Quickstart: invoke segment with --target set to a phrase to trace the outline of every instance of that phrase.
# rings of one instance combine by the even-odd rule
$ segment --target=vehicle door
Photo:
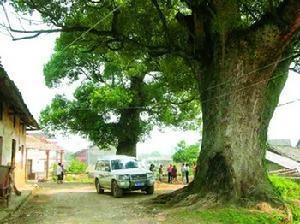
[[[105,160],[103,161],[103,165],[102,169],[104,182],[103,181],[104,187],[109,188],[111,187],[111,181],[112,177],[111,172],[111,165],[109,160]]]
[[[103,161],[98,161],[95,166],[94,176],[97,177],[98,177],[99,181],[100,181],[100,185],[103,186],[104,184],[104,180],[105,182],[104,177],[105,177],[103,171]]]

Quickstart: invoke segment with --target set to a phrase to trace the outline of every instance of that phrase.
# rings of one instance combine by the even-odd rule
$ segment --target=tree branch
[[[36,34],[28,36],[19,37],[17,38],[12,36],[12,40],[15,41],[28,39],[32,39],[37,37],[42,33],[36,33]]]
[[[10,27],[6,27],[7,29],[13,33],[30,34],[34,34],[30,36],[19,37],[17,38],[13,38],[13,40],[30,39],[34,38],[40,35],[41,34],[45,34],[63,32],[84,32],[89,30],[89,34],[90,33],[100,36],[107,36],[112,37],[113,35],[112,31],[102,31],[95,29],[91,29],[88,27],[79,26],[69,27],[65,27],[53,29],[49,29],[31,30],[21,30],[13,28],[9,26]]]
[[[164,29],[165,33],[165,37],[168,44],[168,48],[172,47],[171,46],[171,42],[170,44],[171,38],[169,33],[169,29],[168,28],[166,19],[163,13],[160,8],[158,3],[157,0],[152,0],[152,2],[158,12],[159,17],[162,22]]]
[[[262,16],[262,18],[257,22],[250,27],[250,30],[254,30],[254,31],[266,26],[267,25],[272,25],[276,26],[280,29],[281,33],[280,32],[279,40],[284,41],[282,42],[287,42],[293,39],[294,35],[300,30],[300,1],[298,0],[285,0],[275,9],[273,9],[273,12],[269,12]]]

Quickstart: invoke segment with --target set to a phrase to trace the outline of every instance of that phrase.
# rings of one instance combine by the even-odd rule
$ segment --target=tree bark
[[[121,113],[121,117],[119,122],[118,125],[119,126],[118,131],[118,139],[117,150],[117,154],[120,155],[136,156],[136,146],[140,132],[139,129],[140,114],[138,110],[136,109],[126,109]]]
[[[201,152],[197,164],[194,183],[191,185],[193,192],[197,192],[203,196],[211,192],[215,193],[223,199],[227,201],[241,201],[246,200],[271,201],[274,196],[274,192],[271,184],[268,179],[265,164],[265,157],[267,142],[267,131],[269,123],[273,115],[274,110],[278,104],[279,96],[287,77],[290,60],[266,66],[262,69],[261,65],[265,64],[266,58],[259,60],[250,53],[254,51],[250,44],[243,49],[241,45],[232,44],[225,58],[221,52],[214,59],[201,79],[201,88],[200,86],[203,121],[203,134]],[[279,58],[269,57],[270,64]],[[271,51],[266,55],[271,55]],[[280,58],[284,57],[283,53]],[[260,52],[265,55],[265,52]]]
[[[203,22],[205,28],[205,35],[203,40],[197,38],[198,42],[204,41],[207,47],[198,50],[202,63],[198,66],[202,69],[199,75],[199,89],[201,97],[203,129],[201,152],[197,162],[194,182],[189,186],[189,190],[202,196],[213,193],[226,201],[267,201],[272,202],[276,196],[267,175],[265,164],[265,157],[267,142],[267,132],[268,126],[278,102],[280,93],[286,80],[292,57],[285,58],[290,54],[295,43],[294,38],[300,28],[300,24],[299,1],[291,0],[286,0],[278,8],[276,12],[282,19],[276,19],[273,14],[267,14],[249,28],[239,31],[225,27],[218,34],[213,28],[214,17],[209,20],[202,20],[199,14],[195,9],[193,12],[199,20],[195,20],[195,24]],[[216,7],[223,1],[215,1]]]
[[[143,87],[144,83],[143,80],[145,75],[141,75],[139,76],[132,76],[130,79],[131,82],[130,87],[130,91],[133,95],[133,102],[129,104],[129,108],[123,109],[121,113],[120,121],[118,123],[118,130],[117,137],[118,135],[117,153],[119,155],[125,155],[132,156],[136,157],[136,144],[138,143],[140,135],[142,132],[140,113],[144,104],[144,96]]]

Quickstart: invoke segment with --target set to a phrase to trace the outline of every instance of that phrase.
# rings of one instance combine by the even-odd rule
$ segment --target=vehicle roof
[[[120,160],[124,159],[122,160],[127,159],[135,159],[137,158],[123,155],[108,155],[110,156],[106,155],[108,156],[103,156],[97,159],[99,160],[96,161],[109,160]]]

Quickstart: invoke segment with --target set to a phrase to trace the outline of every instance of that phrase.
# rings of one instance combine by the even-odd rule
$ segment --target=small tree
[[[72,159],[74,160],[71,160],[69,168],[68,167],[68,172],[70,173],[77,174],[81,173],[85,173],[85,172],[87,168],[87,164],[84,163],[77,159]]]
[[[191,164],[196,163],[198,155],[199,155],[200,148],[200,144],[199,143],[191,145],[187,145],[185,141],[180,141],[177,145],[175,149],[176,150],[175,154],[173,154],[172,158],[174,162],[181,163],[187,163]]]

